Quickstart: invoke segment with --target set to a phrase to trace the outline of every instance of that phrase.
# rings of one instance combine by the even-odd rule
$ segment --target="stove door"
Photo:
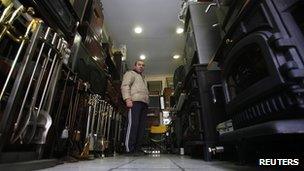
[[[279,71],[280,64],[279,64],[278,60],[282,60],[271,48],[268,43],[268,39],[269,35],[265,32],[258,32],[250,35],[246,37],[237,43],[232,49],[228,55],[224,63],[224,81],[227,99],[226,98],[227,108],[227,112],[231,113],[251,103],[264,96],[280,89],[284,83],[284,80]]]
[[[77,24],[77,20],[73,15],[66,3],[65,1],[61,0],[54,0],[50,1],[46,0],[38,0],[40,1],[35,1],[37,6],[36,6],[38,10],[49,25],[56,27],[59,27],[62,32],[68,37],[73,36]]]

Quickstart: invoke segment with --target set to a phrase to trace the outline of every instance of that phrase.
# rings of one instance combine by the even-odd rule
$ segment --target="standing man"
[[[129,154],[140,155],[144,154],[141,148],[145,130],[145,124],[149,99],[149,93],[147,88],[147,84],[142,74],[144,70],[144,60],[136,60],[133,70],[125,73],[121,87],[122,95],[127,107],[129,108],[128,117],[128,124],[125,142],[126,150]]]

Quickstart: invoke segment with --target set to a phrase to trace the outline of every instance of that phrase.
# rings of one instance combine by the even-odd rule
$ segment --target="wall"
[[[149,75],[145,76],[146,81],[162,81],[162,88],[164,88],[168,86],[166,80],[167,77],[173,77],[173,75],[171,74],[166,74],[164,75]],[[162,91],[161,93],[163,93]]]

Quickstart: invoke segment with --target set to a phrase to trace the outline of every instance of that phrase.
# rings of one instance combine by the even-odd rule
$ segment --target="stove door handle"
[[[217,6],[219,9],[220,5],[220,4],[218,0],[216,0],[216,3],[210,3],[207,7],[205,11],[205,13],[208,13],[212,6]]]
[[[221,87],[222,89],[222,84],[215,84],[211,86],[211,90],[213,98],[213,102],[214,104],[218,101],[217,100],[215,92],[215,88],[217,88]]]

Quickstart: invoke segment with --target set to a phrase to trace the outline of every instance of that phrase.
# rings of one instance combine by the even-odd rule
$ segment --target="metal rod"
[[[42,113],[38,116],[42,116],[41,117],[37,117],[37,122],[38,124],[41,119],[45,119],[46,120],[43,128],[44,128],[43,132],[41,134],[37,132],[37,129],[35,129],[34,135],[32,143],[39,144],[45,144],[47,134],[50,127],[52,123],[52,119],[49,113],[50,111],[51,104],[53,100],[53,97],[55,89],[56,83],[56,79],[58,78],[58,74],[57,74],[61,67],[59,62],[56,66],[56,70],[55,77],[53,81],[54,83],[51,88],[50,92],[48,94],[48,101],[47,106],[50,106],[46,108],[48,109],[47,110],[43,110],[39,111]],[[40,156],[41,151],[37,152],[39,153],[38,156]]]
[[[47,64],[48,58],[47,58],[46,58],[43,63],[42,68],[42,72],[40,72],[35,88],[34,95],[33,93],[32,99],[30,104],[29,117],[26,121],[25,125],[21,128],[19,133],[14,137],[12,135],[11,141],[14,142],[23,134],[29,124],[30,120],[32,120],[36,121],[36,117],[34,113],[34,110],[37,98],[44,74],[46,71]],[[57,39],[57,33],[56,33],[53,35],[52,44],[54,44],[56,39]],[[50,52],[52,51],[52,48],[50,48],[48,57],[50,56]],[[38,57],[39,56],[41,55],[39,51]],[[33,132],[32,134],[34,134]],[[34,119],[33,118],[34,116]]]
[[[88,105],[89,103],[88,116],[87,122],[86,133],[86,137],[90,136],[89,135],[90,121],[91,117],[92,103],[92,96],[90,93],[89,98],[89,100]]]
[[[22,36],[16,37],[14,34],[13,36],[13,32],[12,34],[9,30],[6,30],[6,34],[14,41],[19,43],[20,42],[22,41],[23,37]]]
[[[28,32],[33,31],[29,45],[29,46],[26,50],[25,54],[26,57],[22,59],[21,66],[19,70],[12,89],[5,108],[4,114],[1,121],[0,126],[0,152],[6,140],[7,132],[9,128],[8,125],[10,125],[12,121],[13,118],[12,113],[16,111],[17,109],[18,104],[17,99],[21,98],[22,89],[21,88],[24,84],[25,80],[24,75],[25,71],[28,67],[27,66],[28,61],[32,59],[33,53],[36,51],[32,51],[36,46],[38,44],[36,40],[38,39],[41,34],[42,30],[42,24],[41,20],[35,19],[36,20],[32,20],[28,27]],[[18,50],[22,49],[20,46]],[[25,40],[24,38],[23,43]],[[15,56],[18,56],[18,52],[17,55]],[[29,55],[26,54],[31,54]]]
[[[70,71],[68,71],[65,82],[64,83],[64,84],[62,92],[59,103],[59,106],[56,113],[55,121],[55,125],[56,127],[59,121],[59,115],[61,114],[62,110],[63,103],[66,92],[65,94],[66,90],[68,80],[69,82]],[[57,126],[55,130],[57,131]]]
[[[106,128],[107,124],[108,114],[110,109],[110,105],[108,103],[107,105],[107,109],[104,114],[105,114],[104,117],[104,126],[103,131],[102,138],[105,138],[106,134],[105,136],[106,132]]]
[[[11,67],[8,75],[4,85],[1,91],[0,97],[0,101],[1,101],[8,85],[10,79],[12,75],[13,71],[14,70],[18,60],[21,54],[23,48],[25,44],[30,32],[31,32],[32,27],[36,24],[37,20],[32,20],[27,28],[26,32],[24,36],[27,39],[23,39],[23,40],[18,50],[14,60]]]
[[[74,96],[75,85],[74,85],[77,79],[77,75],[75,75],[73,79],[73,85],[71,93],[69,99],[70,103],[69,101],[68,113],[66,117],[65,124],[65,129],[69,126],[70,126],[71,111],[72,109],[72,100]]]
[[[99,134],[101,121],[102,109],[103,106],[101,105],[103,105],[102,102],[103,101],[99,101],[98,116],[97,127],[96,131],[97,135]]]
[[[38,115],[43,117],[37,117],[39,123],[40,121],[44,122],[45,121],[42,134],[38,133],[36,133],[37,131],[35,133],[38,137],[33,138],[35,139],[34,143],[41,144],[45,144],[46,138],[50,127],[52,123],[52,117],[50,116],[50,112],[53,101],[53,98],[55,93],[56,87],[62,66],[62,60],[57,60],[56,64],[55,65],[53,75],[51,79],[50,78],[51,84],[50,82],[49,87],[47,93],[47,101],[45,105],[45,109],[47,110],[41,110],[41,114]],[[65,50],[66,46],[66,45],[65,41],[61,40],[63,41],[62,45],[61,45],[58,53],[63,56],[62,51]],[[66,55],[65,52],[64,55]]]
[[[12,2],[8,7],[6,7],[2,14],[0,18],[0,22],[2,25],[2,22],[4,22],[4,19],[5,21],[8,16],[6,15],[10,15],[8,13],[10,12],[14,5]]]
[[[216,3],[210,3],[207,7],[205,11],[205,13],[208,13],[211,7],[214,6],[218,6],[218,4]]]
[[[30,107],[30,112],[32,113],[34,111],[34,107],[35,107],[39,91],[41,83],[42,83],[43,77],[47,69],[48,62],[52,51],[52,47],[50,47],[47,57],[46,59],[45,57],[42,67],[42,71],[39,76],[37,82],[36,88],[33,96],[32,99]],[[54,45],[58,35],[56,34],[58,33],[54,33],[53,38],[51,42],[52,45]]]
[[[217,88],[221,87],[222,89],[222,84],[216,84],[211,86],[211,90],[213,98],[213,103],[216,103],[217,101],[216,95],[215,92],[215,88]]]
[[[53,59],[52,64],[50,68],[50,69],[47,80],[45,84],[45,85],[42,96],[40,102],[37,112],[37,117],[38,117],[41,110],[42,106],[43,105],[45,96],[48,89],[50,80],[51,80],[51,76],[52,76],[55,64],[57,62],[57,58],[58,54],[56,53]],[[63,41],[61,37],[59,40],[58,46],[61,48],[60,49],[60,53],[61,51],[63,46],[62,41]],[[59,48],[57,46],[57,48],[58,50]]]
[[[34,76],[38,67],[38,66],[41,56],[43,50],[45,45],[45,42],[42,42],[44,43],[42,45],[33,70],[32,73],[30,80],[28,84],[28,86],[25,94],[24,97],[22,104],[20,108],[17,120],[14,126],[14,132],[12,136],[12,138],[13,138],[18,127],[20,123],[21,118],[23,111],[27,98],[28,95],[33,81],[34,80]],[[43,40],[46,41],[48,36],[50,32],[50,28],[48,27]],[[20,135],[15,138],[16,139],[11,139],[12,143],[13,141],[14,143]],[[26,120],[27,123],[30,118],[31,117],[27,117]]]
[[[103,141],[104,136],[104,132],[103,134],[105,128],[104,127],[105,119],[107,108],[108,107],[106,101],[103,101],[104,106],[102,111],[101,126],[100,131],[101,137],[101,141]]]
[[[24,7],[21,5],[18,9],[14,11],[7,23],[5,23],[4,29],[1,31],[0,36],[0,40],[2,39],[6,32],[12,25],[12,24],[16,18],[18,18],[23,11],[24,11]]]
[[[114,110],[112,109],[114,109],[111,105],[110,111],[108,117],[108,123],[107,136],[107,141],[109,142],[110,137],[109,139],[109,137],[111,126],[111,122],[112,114]]]
[[[72,111],[71,116],[72,114],[71,119],[72,117],[71,122],[70,128],[71,127],[73,130],[74,128],[75,121],[76,119],[76,115],[79,103],[80,93],[79,95],[80,85],[81,84],[78,80],[77,85],[76,95],[75,97]]]
[[[40,100],[39,108],[38,109],[36,113],[36,115],[31,109],[31,115],[34,119],[32,120],[34,124],[33,123],[32,129],[26,140],[26,143],[30,143],[34,137],[35,135],[37,124],[38,118],[41,112],[42,105],[44,104],[45,100],[46,91],[47,91],[49,86],[50,76],[53,75],[54,66],[56,66],[57,61],[56,59],[58,54],[56,53],[54,56],[53,61],[51,65],[50,70],[48,75],[47,80],[45,84],[42,96]],[[58,44],[57,45],[57,49],[59,49],[59,47],[62,47],[62,38],[59,38]],[[34,106],[31,106],[33,110],[33,107],[35,106],[35,102],[34,105]]]
[[[94,132],[94,128],[95,118],[96,112],[97,102],[97,98],[95,94],[94,96],[94,102],[93,111],[93,115],[91,127],[91,131],[92,135]]]

